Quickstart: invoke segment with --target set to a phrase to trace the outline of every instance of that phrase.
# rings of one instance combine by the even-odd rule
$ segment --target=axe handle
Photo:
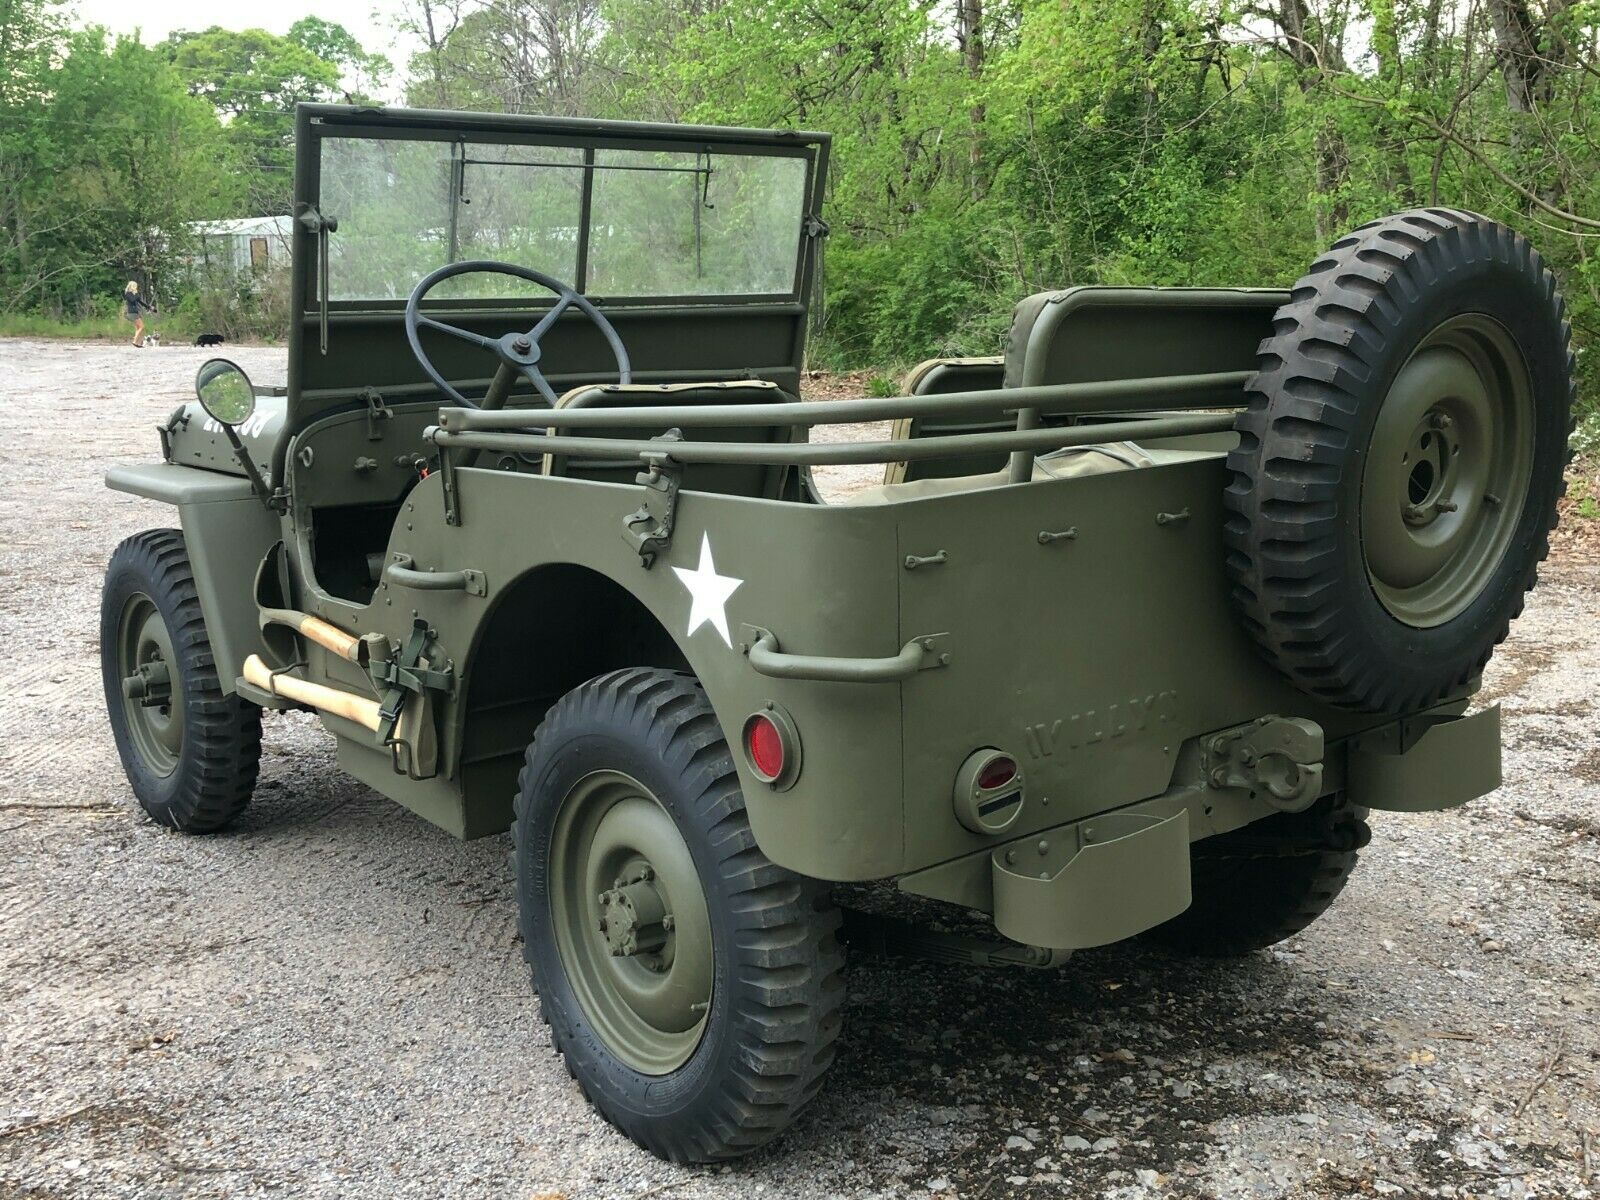
[[[267,692],[349,720],[376,733],[380,725],[379,703],[344,691],[283,674],[274,675],[257,655],[251,655],[244,663],[243,678],[253,686]]]

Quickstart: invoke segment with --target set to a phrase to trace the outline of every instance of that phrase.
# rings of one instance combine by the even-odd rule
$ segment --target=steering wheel
[[[586,315],[606,339],[616,362],[621,385],[631,383],[630,359],[614,327],[595,305],[573,288],[542,272],[513,264],[489,260],[469,260],[443,266],[424,277],[411,292],[405,310],[405,331],[410,348],[430,380],[446,395],[463,407],[477,408],[481,405],[462,396],[438,371],[420,345],[419,328],[425,327],[442,332],[494,353],[503,366],[527,378],[554,408],[558,397],[537,365],[541,358],[540,340],[567,308],[575,306]],[[477,272],[505,275],[535,283],[556,294],[556,304],[526,333],[511,332],[494,339],[435,319],[419,312],[420,303],[437,284],[460,275]]]

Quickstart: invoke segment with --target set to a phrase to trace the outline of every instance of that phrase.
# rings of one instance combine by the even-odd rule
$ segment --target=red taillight
[[[1009,757],[998,756],[986,763],[979,774],[976,782],[979,790],[988,791],[1003,787],[1015,779],[1017,772],[1017,763]]]
[[[783,775],[785,766],[785,746],[782,734],[775,722],[767,715],[759,712],[747,721],[744,731],[744,744],[747,757],[753,769],[766,782],[775,781]]]

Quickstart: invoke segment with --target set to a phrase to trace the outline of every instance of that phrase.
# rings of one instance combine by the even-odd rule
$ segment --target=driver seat
[[[772,383],[760,380],[669,384],[588,385],[572,389],[559,398],[556,408],[625,408],[712,405],[778,404],[793,402],[794,398]],[[715,464],[694,463],[683,466],[682,489],[765,499],[784,499],[794,467],[759,463]],[[641,469],[639,461],[574,457],[566,454],[546,454],[544,459],[543,474],[632,485]],[[798,427],[764,424],[695,429],[684,432],[688,440],[721,442],[781,444],[803,439],[804,430]],[[661,425],[635,428],[585,431],[585,435],[626,440],[647,440],[663,433]]]

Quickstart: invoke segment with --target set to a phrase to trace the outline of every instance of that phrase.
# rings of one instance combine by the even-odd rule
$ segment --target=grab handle
[[[744,626],[745,651],[753,668],[762,675],[777,678],[840,682],[892,682],[907,679],[922,670],[949,665],[950,655],[940,649],[945,634],[927,635],[909,640],[895,656],[879,658],[800,655],[781,652],[777,638],[770,630],[751,626]]]
[[[487,592],[486,578],[481,571],[466,569],[443,571],[418,570],[413,567],[413,558],[408,555],[397,555],[384,569],[384,580],[397,586],[426,591],[464,591],[477,596],[485,596]]]

